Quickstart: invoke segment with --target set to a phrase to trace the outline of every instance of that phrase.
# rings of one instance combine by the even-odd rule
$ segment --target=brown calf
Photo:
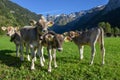
[[[80,54],[80,59],[83,59],[83,51],[84,45],[89,45],[91,47],[91,51],[92,55],[91,56],[91,60],[90,64],[93,64],[93,62],[96,50],[95,47],[96,42],[98,41],[100,45],[100,47],[102,54],[102,64],[106,63],[104,61],[105,52],[104,43],[104,32],[102,28],[94,28],[92,29],[91,29],[87,31],[81,32],[75,31],[71,31],[66,34],[69,35],[65,38],[68,40],[68,39],[74,41],[74,43],[78,46]]]
[[[48,53],[49,57],[48,71],[49,72],[51,72],[51,68],[52,56],[54,60],[54,67],[57,67],[56,58],[56,50],[61,51],[63,50],[62,45],[62,44],[64,40],[64,39],[63,35],[57,34],[53,32],[49,31],[51,32],[46,33],[43,37],[42,44],[42,46],[46,46],[47,48]],[[52,54],[53,51],[53,56]]]

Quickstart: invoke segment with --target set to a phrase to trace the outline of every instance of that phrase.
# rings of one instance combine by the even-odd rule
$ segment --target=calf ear
[[[71,40],[71,38],[69,37],[65,37],[64,40],[66,42],[70,42]]]
[[[7,28],[5,27],[1,27],[1,28],[4,32]]]
[[[48,24],[47,25],[50,27],[54,25],[54,22],[50,21],[46,23]]]
[[[68,32],[64,32],[63,35],[63,36],[67,36],[68,34]]]
[[[31,26],[35,26],[37,22],[34,20],[30,20],[30,24]]]

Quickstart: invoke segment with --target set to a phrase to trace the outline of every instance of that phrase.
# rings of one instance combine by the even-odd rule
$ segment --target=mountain
[[[89,10],[84,10],[79,12],[75,12],[67,15],[64,15],[64,17],[61,17],[61,15],[57,16],[58,17],[53,19],[53,20],[55,23],[55,24],[51,29],[58,33],[62,33],[70,30],[77,30],[75,29],[80,27],[77,25],[82,24],[84,24],[90,20],[101,11],[105,8],[105,5],[101,5],[96,7],[95,7]],[[58,22],[63,20],[63,22],[67,23],[65,24],[60,24],[56,23],[56,21],[54,20],[59,19]],[[62,19],[65,18],[66,18],[66,20]]]
[[[101,11],[105,6],[104,5],[100,5],[100,6],[95,7],[89,10],[84,10],[77,12],[73,12],[69,14],[66,14],[54,15],[47,14],[46,19],[49,21],[50,20],[54,21],[55,25],[60,25],[58,26],[66,25],[66,24],[71,22],[77,19],[82,17],[83,16],[87,14],[90,14],[94,12]]]
[[[109,0],[108,4],[106,6],[105,11],[106,13],[110,11],[114,10],[120,7],[120,0]]]
[[[38,20],[39,18],[39,16],[37,14],[30,11],[29,10],[22,7],[17,4],[12,2],[9,0],[0,0],[0,26],[19,26],[28,25],[29,20],[32,19]]]
[[[89,10],[87,10],[86,14],[83,15],[70,22],[65,25],[62,26],[54,25],[54,27],[50,28],[53,30],[58,33],[61,33],[72,30],[79,30],[83,29],[82,30],[87,28],[88,30],[88,28],[97,27],[99,22],[106,22],[110,23],[112,27],[116,27],[120,28],[120,14],[119,16],[120,12],[120,0],[109,0],[108,4],[107,4],[103,6],[98,6]]]
[[[87,21],[83,21],[86,23],[83,24],[80,22],[82,19],[77,22],[81,24],[78,25],[74,25],[77,26],[84,26],[86,28],[96,27],[97,26],[99,22],[106,22],[110,23],[112,27],[116,27],[120,28],[120,14],[119,16],[120,12],[120,0],[109,0],[108,4],[105,6],[106,7],[91,18],[91,19],[86,22]],[[78,27],[81,28],[83,27]]]
[[[55,21],[53,22],[57,25],[65,25],[70,22],[71,22],[79,17],[83,16],[84,15],[88,12],[84,10],[85,11],[75,12],[69,14],[65,14],[55,15],[46,14],[48,15],[46,17],[48,21],[50,20]]]

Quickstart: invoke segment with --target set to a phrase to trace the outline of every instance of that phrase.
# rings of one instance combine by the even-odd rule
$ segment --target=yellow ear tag
[[[48,21],[48,26],[51,27],[53,26],[54,22],[50,21],[49,23]]]
[[[52,24],[48,24],[49,27],[52,27],[54,25]]]
[[[4,32],[7,28],[5,27],[1,27],[1,28]]]
[[[66,36],[64,40],[65,42],[69,42],[70,41]]]

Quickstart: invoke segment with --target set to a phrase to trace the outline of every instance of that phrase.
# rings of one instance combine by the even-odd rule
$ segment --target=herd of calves
[[[23,54],[23,48],[25,45],[26,49],[27,57],[30,62],[29,49],[31,54],[31,59],[32,63],[31,64],[31,68],[32,70],[35,69],[35,65],[34,63],[36,59],[36,52],[39,55],[40,59],[40,65],[43,66],[45,61],[43,54],[43,48],[46,47],[47,47],[48,54],[49,58],[48,68],[48,72],[51,72],[51,67],[52,57],[54,61],[54,67],[57,67],[56,58],[56,50],[61,51],[63,50],[62,45],[64,41],[72,41],[78,46],[80,57],[80,59],[83,59],[83,53],[84,45],[89,45],[91,48],[91,59],[90,63],[92,66],[96,50],[95,47],[96,42],[99,42],[100,47],[101,51],[102,59],[102,64],[104,64],[105,51],[104,44],[104,33],[102,28],[94,28],[87,31],[72,31],[66,32],[62,34],[58,34],[53,31],[48,30],[48,26],[50,26],[54,23],[50,21],[48,22],[42,15],[38,22],[32,21],[30,21],[31,26],[25,26],[20,29],[19,29],[16,27],[2,27],[2,30],[7,32],[7,35],[11,37],[10,41],[15,43],[16,47],[16,55],[18,58],[18,54],[20,51],[20,58],[23,62],[24,59]]]

